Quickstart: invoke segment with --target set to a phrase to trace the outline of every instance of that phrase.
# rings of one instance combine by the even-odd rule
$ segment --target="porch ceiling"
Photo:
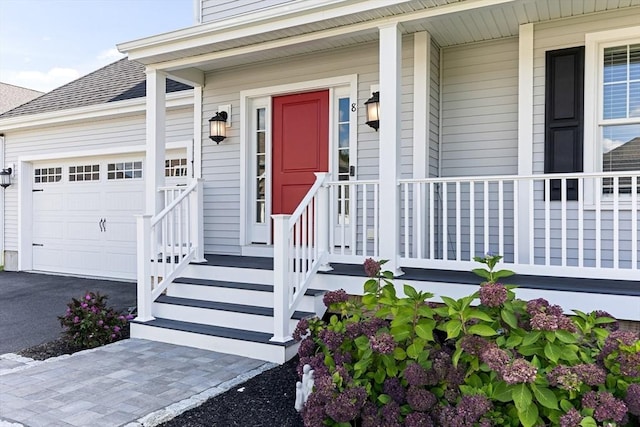
[[[378,26],[388,22],[399,22],[405,34],[427,30],[436,42],[443,47],[516,36],[521,24],[534,23],[630,7],[640,7],[640,0],[425,0],[397,1],[388,7],[389,2],[347,0],[309,11],[290,14],[281,19],[302,24],[287,25],[272,17],[248,27],[235,27],[226,21],[214,22],[159,36],[165,41],[150,38],[118,45],[120,49],[129,53],[130,58],[148,65],[152,64],[168,71],[187,68],[195,68],[205,72],[252,63],[376,41],[378,37]],[[345,14],[336,13],[335,9],[343,7]],[[317,19],[308,17],[312,12],[317,14]],[[375,7],[381,3],[388,6]],[[364,2],[372,7],[363,7]]]

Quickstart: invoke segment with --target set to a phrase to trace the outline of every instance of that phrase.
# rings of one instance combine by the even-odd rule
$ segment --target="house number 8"
[[[352,103],[351,106],[351,112],[355,112],[357,108],[356,107],[356,103]]]

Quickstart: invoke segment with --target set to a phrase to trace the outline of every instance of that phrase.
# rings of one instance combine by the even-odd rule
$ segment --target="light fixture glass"
[[[217,113],[209,120],[210,128],[210,138],[218,144],[226,138],[226,123],[228,116],[227,112],[223,111]]]
[[[12,169],[10,168],[5,168],[7,169],[2,169],[0,172],[0,185],[2,188],[6,188],[11,185],[11,179]]]
[[[368,125],[377,131],[379,127],[379,113],[380,107],[379,96],[379,92],[373,92],[372,96],[364,103],[367,108],[367,119],[366,124]]]

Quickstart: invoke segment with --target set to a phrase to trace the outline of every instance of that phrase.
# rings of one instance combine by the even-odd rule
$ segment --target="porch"
[[[268,361],[286,360],[294,354],[296,346],[290,336],[298,319],[325,313],[320,300],[325,291],[342,288],[355,295],[361,292],[364,279],[362,264],[366,258],[389,259],[399,274],[398,281],[435,294],[434,301],[439,302],[442,295],[457,298],[475,292],[481,280],[469,271],[477,266],[472,257],[494,251],[505,256],[500,266],[517,272],[507,283],[519,285],[518,296],[525,299],[543,297],[570,310],[604,310],[621,319],[640,321],[640,291],[636,282],[640,276],[638,224],[640,173],[613,173],[398,180],[393,186],[398,188],[397,220],[400,225],[392,234],[398,241],[395,255],[380,237],[384,223],[380,216],[379,181],[331,181],[328,174],[318,173],[316,181],[292,215],[274,215],[273,258],[204,254],[199,259],[200,214],[202,208],[200,179],[185,189],[165,189],[167,206],[157,217],[139,216],[138,297],[138,316],[133,335],[197,346],[205,345],[202,336],[207,336],[213,346],[229,346],[228,340],[250,345],[236,354],[252,355],[258,350]],[[158,333],[149,335],[150,327]]]

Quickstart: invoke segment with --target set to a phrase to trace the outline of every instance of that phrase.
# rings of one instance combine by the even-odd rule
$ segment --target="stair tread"
[[[199,334],[246,341],[285,347],[295,344],[294,339],[283,343],[274,342],[270,341],[272,334],[252,331],[248,330],[207,325],[182,321],[161,318],[157,318],[148,322],[132,321],[138,324]]]
[[[271,285],[250,283],[235,282],[225,281],[187,277],[179,277],[174,280],[174,283],[188,284],[195,285],[217,287],[236,289],[259,291],[268,292],[273,292],[273,286]],[[325,293],[325,290],[315,289],[307,289],[304,295],[311,296],[316,296]]]
[[[160,303],[194,307],[225,311],[273,317],[273,308],[249,305],[211,301],[161,295],[156,301],[156,303]],[[302,311],[295,311],[292,317],[297,320],[315,315],[315,313]]]

